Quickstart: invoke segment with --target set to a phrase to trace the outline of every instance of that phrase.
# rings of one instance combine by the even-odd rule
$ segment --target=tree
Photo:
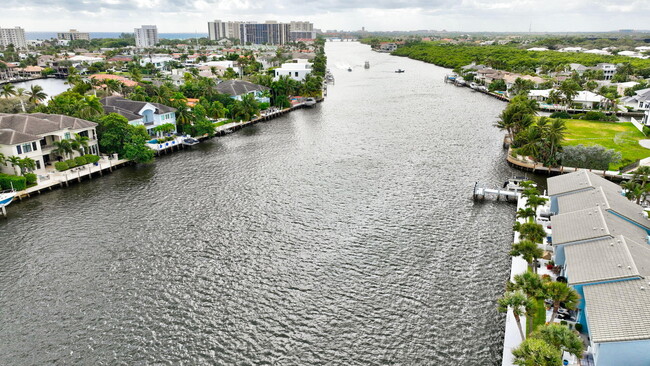
[[[571,310],[575,309],[580,298],[578,293],[564,282],[549,282],[545,284],[545,290],[546,298],[553,301],[553,312],[549,322],[553,323],[557,315],[561,303],[564,303],[564,307]]]
[[[74,137],[74,138],[71,142],[71,146],[74,150],[78,151],[80,155],[84,155],[86,150],[87,149],[89,145],[88,144],[89,138],[86,136],[82,136],[76,133],[75,132]]]
[[[518,366],[556,366],[561,365],[562,361],[561,352],[542,340],[535,338],[528,338],[521,343],[517,348],[513,349],[512,353],[514,357],[513,363]]]
[[[527,207],[526,208],[522,208],[517,211],[516,216],[518,218],[522,218],[529,222],[533,222],[534,219],[536,215],[536,211],[533,208]]]
[[[528,298],[524,292],[520,290],[508,291],[497,301],[498,305],[498,311],[505,313],[511,308],[521,336],[522,340],[526,339],[521,324],[521,317],[524,316],[529,315],[534,307],[534,302],[529,298]]]
[[[16,95],[15,85],[14,87],[14,85],[10,83],[7,83],[2,86],[2,90],[0,91],[0,95],[1,95],[6,98]]]
[[[6,156],[2,153],[0,153],[0,165],[2,165],[6,166]]]
[[[517,225],[516,229],[520,234],[520,238],[526,240],[532,241],[534,243],[543,243],[544,238],[547,236],[546,232],[542,225],[538,224],[534,222],[522,223],[524,224]]]
[[[23,158],[18,161],[18,165],[20,169],[22,175],[23,175],[36,169],[36,164],[34,160],[28,157],[24,157],[26,158]]]
[[[43,88],[39,85],[32,85],[28,91],[27,90],[26,95],[29,96],[28,101],[34,104],[38,104],[47,98],[47,93],[43,92]]]
[[[124,148],[124,157],[137,163],[148,163],[154,160],[154,151],[148,148],[145,144],[149,137],[144,126],[129,126],[129,132],[125,141]]]
[[[123,150],[126,139],[129,133],[129,124],[126,118],[116,113],[112,113],[102,117],[99,121],[98,131],[99,139],[99,144],[102,151],[109,154],[117,153],[119,154],[123,154]]]
[[[254,95],[249,93],[242,96],[241,100],[235,102],[233,106],[233,118],[245,121],[249,121],[256,115],[259,113],[259,104],[255,98]]]
[[[539,196],[529,196],[527,200],[525,206],[532,209],[534,213],[535,212],[537,207],[538,207],[545,204],[548,200],[549,199]]]
[[[564,102],[567,108],[569,108],[573,102],[573,100],[578,93],[580,89],[580,85],[570,79],[566,79],[568,80],[563,81],[559,88],[562,93],[564,97]]]
[[[15,93],[16,97],[20,100],[21,108],[23,113],[26,113],[26,110],[24,102],[25,91],[27,91],[23,88],[18,88]]]
[[[540,339],[562,352],[567,352],[575,356],[580,360],[584,351],[584,345],[582,340],[578,334],[567,327],[567,326],[555,323],[550,323],[537,329],[531,336],[531,338]]]
[[[83,119],[87,119],[104,114],[103,106],[100,101],[99,98],[93,95],[85,95],[77,104],[76,108],[77,108],[76,116]]]
[[[621,153],[612,149],[608,149],[600,145],[585,146],[585,145],[580,144],[573,146],[565,146],[559,157],[562,165],[571,167],[588,169],[607,170],[609,169],[610,165],[620,163],[622,157]]]
[[[537,261],[537,259],[543,257],[543,249],[538,248],[537,244],[529,240],[522,240],[517,243],[514,243],[510,252],[510,256],[522,256],[525,261],[528,262],[528,266],[532,269],[534,273],[537,273],[537,266],[532,265]]]
[[[74,149],[70,140],[66,139],[64,139],[57,141],[53,141],[53,144],[56,148],[52,151],[54,154],[61,155],[64,159],[68,157],[68,156],[72,157],[72,152],[73,154]]]
[[[630,200],[634,201],[639,204],[643,201],[645,201],[650,193],[650,167],[646,166],[641,166],[635,170],[632,177],[629,181],[622,184],[622,186],[625,190],[625,196]]]
[[[530,298],[538,300],[544,298],[545,294],[545,290],[544,283],[541,277],[534,273],[528,271],[521,274],[515,275],[512,282],[510,282],[506,285],[506,289],[509,291],[521,290]]]
[[[9,162],[12,166],[14,168],[14,172],[18,175],[18,170],[15,168],[20,166],[20,158],[16,156],[11,156],[8,158],[6,158],[6,162]]]

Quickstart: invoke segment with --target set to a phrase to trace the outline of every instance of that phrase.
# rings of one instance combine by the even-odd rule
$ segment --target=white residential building
[[[615,74],[617,70],[617,66],[613,64],[609,63],[599,63],[592,69],[598,70],[602,70],[604,74],[605,80],[611,80]]]
[[[312,64],[303,59],[299,59],[292,63],[285,63],[279,68],[275,69],[275,77],[276,79],[282,76],[288,76],[295,80],[299,81],[303,81],[307,75],[311,73],[312,69]]]
[[[154,47],[159,41],[157,27],[156,25],[144,25],[140,28],[134,28],[136,47],[141,48],[147,48]]]
[[[240,25],[244,22],[238,21],[228,21],[224,22],[220,20],[215,20],[212,22],[208,22],[208,34],[210,40],[220,40],[226,38],[231,38],[240,39]]]
[[[90,40],[90,33],[86,32],[80,32],[75,29],[71,29],[67,32],[61,32],[57,33],[57,39],[62,40]]]
[[[6,47],[11,44],[16,48],[22,49],[26,49],[27,45],[25,37],[25,32],[23,28],[19,27],[13,28],[0,28],[0,46]]]
[[[150,63],[154,65],[157,69],[161,70],[165,68],[167,64],[173,61],[175,61],[173,57],[165,55],[152,55],[154,56],[150,56],[142,57],[139,62],[141,66],[145,66]]]
[[[100,99],[105,113],[116,113],[125,117],[131,125],[136,126],[144,125],[148,132],[152,137],[158,134],[154,131],[155,127],[165,124],[172,124],[176,125],[175,108],[169,107],[158,103],[135,101],[116,96],[111,96]]]
[[[29,157],[35,161],[36,169],[43,169],[47,165],[70,156],[63,157],[55,151],[54,142],[66,139],[73,139],[75,134],[88,137],[88,147],[84,153],[99,154],[96,130],[96,123],[69,116],[39,113],[31,114],[0,114],[0,152],[7,157],[15,156],[21,158]],[[0,172],[14,174],[13,168],[0,165]],[[72,156],[78,156],[79,152],[74,152]]]

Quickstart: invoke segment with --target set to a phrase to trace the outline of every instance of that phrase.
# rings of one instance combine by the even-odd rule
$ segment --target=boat
[[[365,69],[369,69],[370,68],[370,64],[369,61],[365,61],[364,67]]]
[[[309,97],[305,99],[303,103],[304,103],[304,105],[308,107],[312,107],[317,104],[317,103],[316,99],[312,97]]]
[[[16,195],[16,191],[14,189],[0,192],[0,210],[2,215],[6,216],[6,211],[5,207],[9,205],[13,200]]]
[[[402,69],[399,69],[394,72],[396,73],[403,73],[406,71]]]
[[[526,177],[515,176],[511,178],[504,182],[503,188],[505,188],[509,191],[516,192],[522,192],[526,187],[522,186],[521,183],[525,181],[529,181],[531,180]],[[537,187],[536,183],[533,182],[531,185],[533,187]]]
[[[352,70],[352,68],[350,67],[346,70],[349,72],[353,71]]]
[[[188,146],[193,146],[199,143],[199,140],[195,139],[191,137],[189,137],[182,140],[182,144]]]
[[[478,89],[478,84],[474,83],[476,82],[471,82],[469,85],[470,88],[474,90]]]

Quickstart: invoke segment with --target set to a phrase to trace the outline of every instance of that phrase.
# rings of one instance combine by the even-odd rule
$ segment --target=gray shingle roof
[[[114,112],[120,114],[125,113],[124,115],[127,119],[132,120],[127,117],[126,114],[134,115],[138,115],[138,114],[146,104],[152,104],[156,109],[155,114],[163,114],[173,112],[177,110],[174,108],[157,103],[149,102],[135,101],[127,99],[117,96],[110,96],[101,99],[100,101],[103,106],[107,106],[114,107]]]
[[[570,285],[599,282],[618,279],[635,278],[648,275],[649,268],[646,263],[650,258],[650,247],[646,248],[635,242],[622,236],[618,236],[614,238],[608,238],[572,245],[565,246],[566,263],[566,274]]]
[[[257,91],[270,90],[270,88],[264,86],[251,83],[246,81],[238,80],[226,80],[219,83],[216,88],[219,93],[226,94],[233,96],[241,95],[249,93],[253,91]]]
[[[647,232],[643,229],[609,212],[603,212],[600,206],[596,207],[557,215],[551,217],[552,233],[553,244],[556,245],[607,237],[614,237],[618,235],[623,235],[635,241],[643,243],[647,241]]]
[[[650,229],[650,220],[645,216],[643,208],[627,199],[618,192],[614,192],[610,189],[603,189],[603,187],[597,187],[590,190],[564,195],[557,197],[558,208],[560,213],[564,213],[576,211],[598,206],[605,210],[616,213],[649,229]]]
[[[569,193],[577,192],[598,187],[602,187],[606,190],[611,191],[619,191],[622,189],[618,185],[592,173],[581,169],[580,171],[552,177],[547,180],[548,190],[548,194],[551,196],[561,195]]]
[[[27,142],[39,140],[42,138],[34,135],[25,134],[11,129],[0,129],[0,145],[15,145]]]
[[[4,132],[1,143],[9,145],[38,140],[43,136],[54,132],[66,129],[73,130],[77,130],[91,128],[97,126],[96,123],[68,116],[38,113],[32,114],[0,114],[0,129],[15,131],[15,133]]]
[[[586,310],[591,340],[596,343],[641,340],[650,339],[650,284],[647,278],[640,280],[630,280],[593,285],[583,287],[586,304]]]
[[[142,116],[132,113],[129,111],[112,106],[108,106],[104,105],[103,109],[106,114],[115,113],[119,114],[123,116],[129,121],[137,120],[142,118]]]

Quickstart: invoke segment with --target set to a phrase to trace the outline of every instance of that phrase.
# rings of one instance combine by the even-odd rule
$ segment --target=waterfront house
[[[228,95],[235,100],[241,100],[244,95],[248,94],[252,94],[259,103],[269,103],[271,99],[267,96],[265,96],[265,92],[270,91],[270,88],[241,80],[226,80],[217,84],[216,88],[219,93]]]
[[[96,123],[69,116],[39,113],[32,114],[0,114],[0,152],[7,157],[16,156],[20,158],[29,157],[35,161],[37,170],[42,169],[56,161],[61,159],[61,155],[53,152],[56,148],[53,142],[65,139],[73,139],[75,133],[89,138],[86,153],[99,154],[96,130]],[[0,166],[0,171],[8,173],[14,172],[11,167]],[[73,156],[80,155],[74,151]]]
[[[101,81],[110,80],[115,80],[120,82],[126,87],[134,87],[138,85],[138,83],[123,76],[110,74],[94,74],[87,77],[90,79],[95,80],[101,82]]]
[[[626,106],[628,106],[637,110],[644,111],[650,110],[650,87],[645,89],[637,90],[633,96],[629,96],[621,99],[621,103]]]
[[[131,125],[138,126],[142,125],[146,128],[148,133],[152,136],[158,135],[154,130],[154,128],[161,125],[170,123],[176,126],[175,108],[170,107],[157,103],[149,102],[135,101],[116,96],[111,96],[100,99],[103,106],[105,113],[116,113],[125,117]]]
[[[283,63],[281,67],[274,70],[276,79],[282,76],[288,76],[293,79],[297,81],[304,81],[306,75],[310,74],[312,70],[312,64],[303,59],[295,60],[297,62]]]
[[[173,57],[166,55],[155,55],[151,56],[142,57],[139,62],[140,66],[144,67],[148,64],[152,64],[156,69],[161,70],[165,68],[170,62],[174,61]]]
[[[611,80],[615,74],[617,70],[617,65],[609,63],[600,63],[595,66],[596,67],[589,68],[597,71],[602,69],[604,76],[605,80]]]
[[[647,277],[642,279],[612,282],[607,282],[585,287],[584,292],[585,301],[588,305],[586,309],[586,317],[589,329],[589,339],[594,358],[595,366],[646,366],[650,364],[650,284]]]

